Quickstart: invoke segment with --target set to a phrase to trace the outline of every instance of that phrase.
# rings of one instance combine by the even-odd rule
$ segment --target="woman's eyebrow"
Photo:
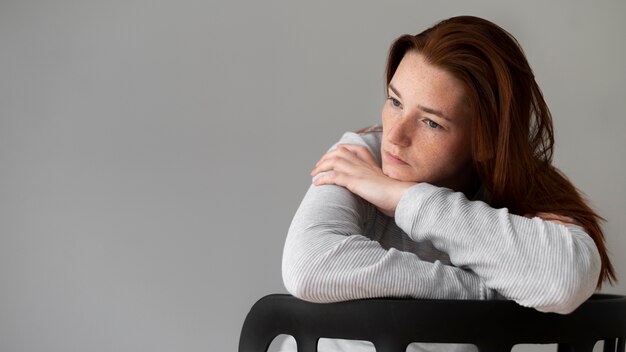
[[[401,94],[398,91],[391,83],[389,85],[389,89],[400,98],[402,98]]]
[[[427,113],[432,114],[449,121],[451,122],[452,121],[441,112],[441,111],[426,107],[422,106],[423,105],[418,105],[418,108],[424,112]]]
[[[451,122],[453,121],[446,116],[439,110],[438,110],[420,105],[417,105],[419,109],[426,113],[432,114],[449,121]],[[388,85],[389,89],[401,99],[403,99],[401,95],[395,87],[391,84]]]

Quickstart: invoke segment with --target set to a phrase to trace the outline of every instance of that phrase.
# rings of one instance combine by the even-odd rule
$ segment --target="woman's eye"
[[[392,97],[389,97],[390,100],[393,106],[398,107],[402,106],[401,105],[401,103],[396,99]]]
[[[429,127],[434,129],[441,128],[441,125],[440,125],[432,120],[428,119],[426,122]]]

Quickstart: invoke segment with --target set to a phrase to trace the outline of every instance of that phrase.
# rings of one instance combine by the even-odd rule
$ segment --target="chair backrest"
[[[372,341],[377,352],[404,352],[409,344],[415,342],[458,343],[470,343],[476,345],[481,352],[498,351],[509,351],[517,344],[558,344],[558,351],[591,352],[597,341],[604,340],[604,351],[625,351],[624,344],[626,336],[626,296],[596,294],[570,314],[541,313],[531,308],[525,308],[511,301],[424,300],[402,299],[368,299],[326,304],[311,303],[283,294],[275,294],[264,297],[254,304],[245,320],[240,337],[239,352],[266,352],[275,337],[281,334],[292,335],[296,340],[299,352],[316,352],[319,338],[334,338]]]

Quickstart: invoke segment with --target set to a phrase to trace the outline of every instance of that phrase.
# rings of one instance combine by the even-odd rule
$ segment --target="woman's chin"
[[[386,176],[399,181],[403,181],[414,182],[410,176],[405,172],[403,172],[394,167],[390,167],[383,165],[382,170],[383,174],[387,175]]]

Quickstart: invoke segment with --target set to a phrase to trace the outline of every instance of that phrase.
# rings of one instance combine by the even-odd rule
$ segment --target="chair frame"
[[[626,296],[603,294],[596,294],[570,314],[543,313],[531,308],[523,307],[512,301],[425,300],[386,298],[359,300],[324,304],[307,302],[285,294],[272,294],[264,297],[254,304],[245,320],[240,337],[239,352],[266,352],[275,337],[281,334],[291,335],[297,340],[298,352],[316,352],[319,338],[334,338],[372,341],[377,352],[405,352],[408,345],[414,342],[453,343],[472,343],[482,352],[509,351],[517,344],[558,344],[557,352],[590,352],[598,340],[604,340],[604,352],[625,351],[626,329]]]

